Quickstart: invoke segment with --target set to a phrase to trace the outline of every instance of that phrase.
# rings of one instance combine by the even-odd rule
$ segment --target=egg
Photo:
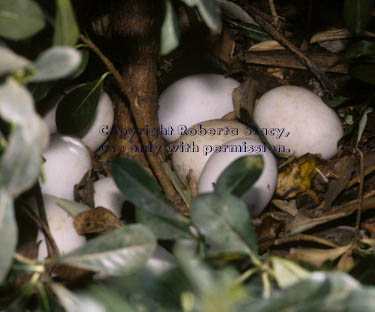
[[[68,214],[63,208],[59,207],[56,203],[57,198],[55,196],[44,194],[43,197],[45,206],[45,210],[50,231],[59,249],[62,254],[67,253],[71,251],[84,245],[86,241],[85,237],[77,234],[73,225],[73,217]],[[41,231],[39,231],[37,241],[41,241],[39,246],[38,259],[42,260],[48,256],[47,248],[44,236]]]
[[[198,181],[202,171],[206,163],[212,154],[215,146],[220,145],[237,138],[251,138],[255,140],[259,140],[257,136],[253,135],[247,126],[237,121],[215,120],[209,120],[195,125],[187,130],[184,135],[179,138],[175,143],[171,144],[168,148],[172,153],[172,162],[174,168],[181,177],[186,177],[189,172],[189,169],[192,169],[194,178]]]
[[[95,207],[101,206],[110,210],[119,218],[121,218],[121,209],[124,202],[125,198],[118,188],[114,181],[112,177],[108,177],[97,180],[99,181],[94,182],[94,191],[95,189],[94,197]]]
[[[77,136],[81,139],[82,143],[89,147],[93,151],[97,150],[106,140],[108,136],[102,134],[101,130],[104,125],[106,129],[111,129],[113,125],[114,119],[114,110],[112,102],[110,98],[106,92],[102,90],[99,100],[95,114],[94,120],[88,129],[83,133]],[[64,99],[64,95],[58,95],[54,100],[56,103],[47,113],[44,117],[44,120],[48,126],[51,135],[58,132],[56,122],[56,112],[58,104]],[[70,88],[67,92],[73,91],[76,87],[74,88]]]
[[[337,143],[343,135],[343,129],[340,120],[334,111],[327,106],[320,98],[312,92],[303,88],[294,86],[282,86],[273,89],[264,94],[256,104],[254,111],[254,119],[260,129],[266,136],[271,145],[278,146],[278,150],[285,148],[285,153],[290,155],[294,153],[298,157],[307,153],[316,154],[320,154],[324,159],[328,159],[334,156],[337,152]]]
[[[43,170],[45,182],[41,184],[42,193],[43,193],[70,200],[74,199],[73,189],[75,184],[79,183],[85,173],[87,172],[91,165],[91,159],[88,150],[78,139],[66,136],[55,135],[51,137],[50,145],[43,155],[45,161],[43,164]]]
[[[242,156],[253,155],[263,155],[263,169],[259,178],[255,183],[241,198],[248,207],[252,217],[255,217],[261,213],[267,205],[271,199],[275,190],[277,182],[277,173],[278,175],[276,160],[270,151],[259,140],[247,139],[234,139],[222,145],[217,150],[209,159],[203,169],[198,184],[198,193],[204,193],[214,191],[214,184],[217,180],[222,172],[234,161]]]
[[[223,75],[213,74],[199,74],[185,77],[175,82],[166,89],[159,97],[159,107],[158,116],[161,127],[166,130],[163,136],[168,142],[174,141],[181,135],[179,133],[181,129],[187,129],[196,124],[203,121],[221,118],[225,115],[233,111],[232,93],[235,88],[239,86],[239,82],[233,79],[224,77]]]

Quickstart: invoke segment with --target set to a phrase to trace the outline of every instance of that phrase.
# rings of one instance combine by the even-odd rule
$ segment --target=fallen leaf
[[[116,216],[113,212],[103,207],[98,207],[93,209],[87,210],[80,213],[74,218],[73,224],[76,231],[79,235],[82,235],[92,233],[105,233],[110,232],[117,228],[122,228],[123,224]]]
[[[311,154],[307,154],[297,159],[281,170],[278,177],[276,192],[277,195],[285,199],[292,198],[298,194],[306,191],[310,188],[312,178],[317,174],[316,167],[318,167],[322,160],[317,156]]]
[[[290,256],[287,258],[294,261],[298,261],[302,260],[318,267],[322,265],[325,261],[333,261],[342,255],[349,250],[353,246],[350,244],[342,247],[331,249],[315,249],[293,248],[290,249]]]

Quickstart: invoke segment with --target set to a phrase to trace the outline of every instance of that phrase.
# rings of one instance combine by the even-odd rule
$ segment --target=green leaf
[[[271,257],[274,273],[275,278],[280,288],[285,288],[290,286],[308,277],[309,272],[298,265],[288,260],[277,257]]]
[[[104,305],[95,297],[83,294],[77,294],[72,292],[60,284],[55,283],[51,283],[50,286],[57,298],[60,304],[64,309],[64,311],[68,312],[91,311],[105,311]]]
[[[0,115],[5,121],[21,125],[26,122],[29,116],[33,114],[33,100],[27,89],[22,85],[9,76],[5,83],[0,85]]]
[[[12,71],[17,69],[21,69],[25,67],[29,67],[31,64],[31,62],[25,58],[16,54],[11,50],[7,48],[3,47],[0,47],[0,76],[1,76]]]
[[[45,25],[44,16],[39,6],[34,1],[28,0],[0,0],[0,36],[13,40],[20,40],[25,39],[33,35],[43,29]]]
[[[258,25],[250,15],[238,5],[230,1],[224,0],[217,0],[220,5],[223,15],[230,19],[232,19],[239,20],[248,24],[253,24]]]
[[[81,55],[78,51],[73,48],[67,47],[59,47],[55,46],[43,52],[37,59],[34,63],[35,72],[31,78],[30,82],[39,82],[44,81],[55,80],[66,77],[74,72],[79,66],[81,62]]]
[[[345,0],[344,5],[344,21],[347,28],[353,33],[357,35],[363,32],[366,28],[368,24],[372,17],[372,12],[374,8],[374,0]]]
[[[42,160],[41,154],[43,149],[47,146],[49,137],[48,128],[38,115],[33,110],[33,102],[31,96],[23,86],[19,84],[12,78],[8,78],[5,84],[0,86],[0,115],[4,120],[9,122],[13,125],[8,140],[7,148],[0,157],[0,182],[5,188],[10,195],[17,195],[32,186],[38,177]]]
[[[98,285],[96,286],[92,286],[89,290],[89,294],[99,302],[106,308],[106,311],[115,312],[134,312],[138,311],[133,308],[127,301],[118,294],[108,287]]]
[[[60,207],[64,209],[68,214],[74,217],[80,213],[87,210],[91,209],[90,207],[80,203],[74,201],[68,200],[61,198],[60,198],[56,200],[56,204]]]
[[[80,31],[78,26],[76,22],[74,11],[70,0],[56,0],[57,7],[57,11],[56,15],[55,28],[54,38],[53,39],[54,45],[66,46],[71,46],[75,45],[78,39]]]
[[[361,41],[357,41],[352,44],[345,50],[345,54],[344,55],[339,62],[340,63],[349,62],[357,58],[364,56],[371,55],[375,55],[375,42],[364,40],[359,40]]]
[[[56,112],[56,124],[60,133],[68,135],[77,135],[85,131],[93,121],[95,116],[96,110],[102,90],[102,78],[82,85],[67,94],[58,105]]]
[[[258,179],[262,173],[263,167],[263,157],[260,155],[254,155],[252,156],[244,156],[237,159],[233,162],[222,172],[217,181],[215,185],[215,192],[219,194],[227,193],[231,193],[236,196],[240,197],[247,192]]]
[[[322,311],[327,312],[333,311],[338,312],[342,312],[373,311],[373,305],[370,298],[375,293],[367,288],[361,287],[357,281],[347,274],[343,273],[330,273],[314,272],[309,277],[294,285],[274,294],[272,297],[266,300],[258,300],[247,305],[241,310],[244,312],[264,312],[285,311],[308,312]],[[351,303],[357,303],[358,293],[362,294],[364,301],[363,309],[359,309],[358,306],[351,305]]]
[[[375,64],[361,64],[357,65],[352,65],[350,68],[349,72],[352,77],[359,79],[369,84],[374,85],[375,85]]]
[[[152,232],[142,225],[138,224],[133,224],[123,228],[117,229],[110,233],[102,235],[94,239],[90,240],[82,247],[66,255],[52,259],[57,263],[62,263],[77,267],[111,275],[124,274],[129,274],[134,272],[141,268],[152,255],[156,246],[156,240]]]
[[[339,97],[329,98],[322,98],[322,99],[329,107],[334,108],[338,107],[347,102],[347,101],[351,99],[343,96],[337,96]]]
[[[165,223],[165,227],[174,227],[175,231],[174,235],[176,235],[176,231],[180,231],[182,236],[186,236],[189,232],[188,225],[190,224],[189,220],[177,211],[164,195],[155,179],[146,172],[144,168],[135,161],[130,159],[120,157],[111,162],[111,170],[113,178],[118,187],[125,197],[137,207],[146,211],[146,214],[142,215],[148,217],[152,215],[156,218]],[[164,226],[159,232],[155,233],[159,238],[164,237],[164,233],[166,233]],[[155,224],[155,220],[150,221]],[[157,227],[152,229],[157,231]]]
[[[81,60],[80,64],[76,70],[71,74],[69,78],[71,79],[75,79],[79,77],[85,70],[87,67],[89,60],[90,54],[89,50],[83,48],[78,50],[80,52],[81,56]]]
[[[192,235],[186,226],[180,226],[174,222],[172,222],[168,219],[161,217],[158,214],[152,213],[142,208],[138,207],[136,209],[136,218],[137,222],[146,225],[157,237],[159,239],[171,240],[176,239],[183,239],[185,238],[190,239],[194,237]]]
[[[8,271],[12,262],[13,254],[16,248],[18,232],[14,214],[13,199],[7,193],[4,188],[0,187],[0,244],[1,248],[0,259],[0,282],[2,282]]]
[[[165,1],[166,6],[165,7],[166,9],[164,21],[161,30],[161,34],[160,51],[161,55],[165,55],[169,53],[175,49],[179,44],[179,39],[180,33],[178,24],[178,20],[170,0]]]
[[[257,250],[255,236],[250,220],[250,216],[247,208],[243,202],[238,198],[229,194],[223,194],[212,193],[199,195],[193,200],[191,207],[191,218],[193,223],[206,238],[208,241],[213,243],[216,248],[223,252],[240,252],[250,254],[257,254]]]
[[[215,0],[182,0],[189,6],[197,6],[199,12],[206,24],[211,30],[219,32],[221,31],[222,24],[221,20],[220,9],[219,3]]]

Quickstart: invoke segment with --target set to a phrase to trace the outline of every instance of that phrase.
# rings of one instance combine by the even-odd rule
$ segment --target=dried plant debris
[[[95,207],[97,208],[87,210],[82,212],[75,216],[73,224],[75,229],[77,233],[81,235],[95,233],[105,233],[113,231],[114,229],[121,228],[123,224],[111,211],[103,207]]]

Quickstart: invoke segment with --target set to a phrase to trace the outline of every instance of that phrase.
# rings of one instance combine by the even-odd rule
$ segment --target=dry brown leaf
[[[103,207],[97,207],[97,208],[84,211],[78,214],[74,219],[73,224],[76,231],[79,235],[82,235],[92,233],[103,233],[110,232],[114,230],[123,226],[123,224],[117,217],[114,213],[107,209]]]
[[[340,259],[337,265],[337,268],[340,270],[345,271],[349,271],[355,264],[355,262],[352,255],[352,250],[348,250]]]
[[[233,91],[233,100],[234,110],[236,114],[237,118],[240,118],[240,109],[242,108],[246,110],[252,117],[253,113],[256,97],[258,86],[258,82],[253,79],[249,78]]]
[[[333,261],[342,255],[349,250],[352,246],[350,243],[349,245],[337,248],[331,249],[314,249],[292,248],[290,250],[290,254],[288,259],[295,261],[303,260],[304,261],[312,264],[318,267],[322,265],[326,261]]]
[[[279,172],[278,177],[276,192],[277,195],[285,199],[291,198],[302,192],[304,192],[309,189],[311,185],[311,181],[317,173],[315,169],[321,163],[321,159],[317,156],[311,154],[307,154],[297,159],[284,168]]]
[[[337,179],[331,181],[329,184],[328,190],[326,194],[325,204],[324,211],[328,211],[332,204],[339,194],[344,190],[346,186],[349,182],[354,168],[354,158],[351,156],[345,156],[336,163],[334,167],[334,172],[338,175]]]

